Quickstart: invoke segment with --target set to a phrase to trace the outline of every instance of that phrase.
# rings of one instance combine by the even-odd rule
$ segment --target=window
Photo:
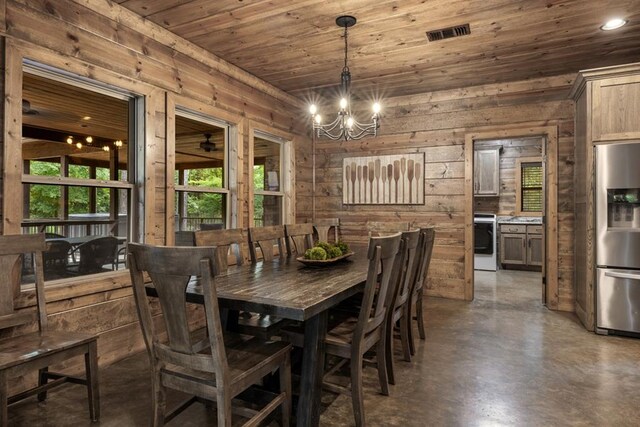
[[[254,137],[253,156],[253,222],[255,227],[278,225],[284,224],[284,197],[282,165],[283,165],[284,142],[278,138],[257,132]]]
[[[226,228],[228,221],[228,207],[229,201],[227,156],[229,136],[229,127],[226,123],[179,108],[176,112],[175,153],[175,218],[176,244],[181,245],[192,244],[192,232],[201,229]]]
[[[517,160],[516,165],[517,174],[516,179],[516,215],[526,215],[530,214],[541,215],[543,210],[543,186],[544,180],[542,162],[540,158],[522,158]]]
[[[137,233],[137,224],[132,220],[134,163],[129,160],[135,157],[134,141],[136,137],[135,112],[142,107],[141,99],[127,92],[60,71],[25,62],[23,80],[22,120],[23,208],[22,233],[45,232],[50,248],[43,256],[45,280],[62,279],[124,268],[124,246]],[[26,261],[22,276],[22,283],[33,283],[33,274]]]

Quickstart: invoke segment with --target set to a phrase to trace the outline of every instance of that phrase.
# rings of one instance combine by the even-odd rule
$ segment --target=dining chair
[[[0,426],[5,427],[8,422],[7,406],[28,397],[37,395],[39,401],[44,401],[50,388],[66,383],[81,384],[87,386],[90,417],[92,421],[97,421],[100,416],[97,351],[97,336],[89,333],[55,331],[49,330],[44,289],[43,252],[47,250],[44,234],[33,234],[29,235],[8,235],[0,236],[0,287],[0,329],[4,330],[19,327],[10,331],[3,331],[4,338],[0,339]],[[16,310],[15,305],[20,292],[20,274],[22,259],[26,253],[31,255],[35,277],[35,310],[25,309]],[[86,377],[80,378],[61,373],[49,372],[49,365],[57,365],[78,356],[84,356]],[[24,377],[34,371],[38,371],[38,386],[12,396],[8,396],[8,381],[18,377]],[[28,329],[37,322],[37,332],[19,333]]]
[[[316,232],[319,241],[328,242],[329,238],[329,231],[333,228],[333,242],[335,243],[339,241],[339,232],[340,222],[339,218],[328,218],[326,219],[317,219],[313,226]]]
[[[275,257],[274,245],[277,245],[278,249],[278,254],[280,257],[284,257],[286,252],[285,233],[284,226],[269,226],[265,227],[254,227],[249,229],[248,233],[251,262],[255,264],[259,260],[257,252],[257,247],[260,247],[263,261],[272,261]]]
[[[69,242],[62,240],[55,240],[53,241],[47,242],[47,250],[43,254],[44,276],[44,280],[49,280],[67,277],[67,269],[69,262],[70,255],[72,251],[72,246]]]
[[[253,337],[223,332],[214,277],[213,265],[216,247],[162,247],[139,244],[129,244],[129,265],[138,315],[151,364],[152,376],[152,390],[153,426],[163,426],[196,400],[203,399],[207,402],[216,402],[217,408],[218,426],[232,426],[232,404],[240,394],[277,369],[279,373],[280,389],[278,393],[272,393],[272,400],[259,410],[248,407],[237,408],[237,412],[252,419],[244,425],[256,426],[276,409],[281,408],[282,424],[288,426],[291,409],[290,345],[280,341],[264,341]],[[204,308],[207,325],[206,337],[200,339],[190,331],[186,300],[186,290],[192,276],[197,276],[204,295]],[[155,327],[151,308],[145,290],[145,273],[147,273],[157,292],[167,337],[163,339],[160,330]],[[166,388],[174,389],[195,396],[171,412],[166,414]]]
[[[410,300],[411,292],[414,288],[413,284],[417,276],[418,259],[417,255],[420,237],[420,229],[414,229],[414,230],[402,232],[403,248],[405,252],[402,256],[400,262],[402,266],[394,284],[395,288],[391,298],[390,309],[388,310],[385,329],[386,335],[386,356],[388,380],[390,384],[395,384],[394,367],[394,340],[396,325],[398,326],[404,360],[409,362],[411,361],[410,340],[408,328],[412,325],[406,320],[410,314]]]
[[[412,328],[413,314],[413,304],[416,308],[416,314],[415,318],[418,326],[419,335],[421,340],[425,340],[426,338],[424,322],[423,303],[424,289],[426,282],[434,245],[435,237],[435,228],[420,228],[421,241],[419,245],[420,248],[418,258],[419,264],[409,303],[409,314],[407,317],[410,349],[412,355],[415,354],[415,345]]]
[[[71,254],[79,261],[75,264],[69,266],[68,271],[73,274],[82,275],[93,274],[108,271],[110,270],[103,267],[108,264],[114,271],[117,264],[118,239],[112,236],[103,236],[88,241],[79,245]]]
[[[369,267],[360,310],[356,317],[348,317],[328,331],[325,343],[325,354],[341,358],[344,362],[336,364],[324,377],[323,387],[331,391],[351,395],[356,426],[365,425],[362,373],[365,353],[375,348],[379,383],[383,394],[388,396],[389,392],[387,373],[385,324],[388,307],[393,288],[393,283],[397,278],[402,266],[403,257],[397,257],[398,253],[404,254],[404,243],[401,239],[401,233],[387,236],[370,238],[368,251]],[[330,376],[346,361],[350,361],[351,389],[329,382]]]
[[[368,221],[366,226],[370,237],[373,236],[379,236],[387,234],[391,234],[399,232],[409,231],[410,227],[410,222],[388,222]]]
[[[247,233],[246,229],[215,229],[210,230],[195,231],[195,246],[213,246],[217,247],[215,260],[216,274],[224,273],[228,270],[229,262],[229,256],[231,255],[236,265],[243,265],[246,259],[243,248],[247,241]]]
[[[290,256],[296,254],[303,255],[307,249],[313,247],[313,233],[314,229],[312,224],[304,223],[302,224],[291,224],[285,225],[285,230],[287,253]]]

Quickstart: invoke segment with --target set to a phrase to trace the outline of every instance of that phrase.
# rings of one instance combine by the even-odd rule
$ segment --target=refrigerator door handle
[[[617,272],[604,272],[605,276],[615,278],[625,279],[638,280],[640,281],[640,274],[621,273]]]

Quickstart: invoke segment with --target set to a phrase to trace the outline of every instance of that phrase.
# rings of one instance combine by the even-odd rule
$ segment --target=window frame
[[[144,96],[125,89],[75,74],[25,58],[22,61],[22,73],[34,75],[93,92],[129,102],[128,130],[129,134],[128,140],[134,143],[127,143],[127,181],[90,178],[86,179],[63,176],[62,167],[60,176],[42,176],[22,173],[20,181],[21,185],[29,184],[52,185],[60,186],[64,188],[75,187],[105,188],[111,190],[127,190],[129,193],[127,209],[127,231],[128,241],[140,241],[143,228],[143,216],[137,209],[139,196],[136,187],[139,177],[144,175],[144,170],[140,168],[140,155],[144,153],[139,146],[143,140],[144,130],[144,122],[139,120],[144,114]],[[43,222],[49,219],[33,221],[26,220],[24,210],[21,206],[21,229],[28,227],[31,222]]]
[[[225,198],[225,205],[224,220],[225,228],[231,228],[232,196],[230,178],[232,175],[230,169],[231,143],[234,130],[234,124],[222,119],[198,112],[181,105],[175,105],[174,112],[174,117],[178,116],[224,129],[225,137],[225,145],[223,165],[223,187],[189,186],[191,185],[174,184],[172,197],[175,199],[179,192],[192,193],[224,194]],[[172,215],[174,215],[174,222],[178,217],[177,212],[178,206],[174,203]],[[171,173],[171,182],[175,182],[175,161]],[[175,160],[175,141],[173,147],[173,155]],[[175,118],[173,134],[175,139]],[[178,230],[173,229],[174,233]]]
[[[516,196],[515,211],[515,216],[542,216],[543,214],[545,203],[545,171],[544,162],[542,157],[522,157],[516,159],[515,167],[516,171],[515,182],[515,192]],[[541,201],[542,211],[522,211],[522,193],[523,189],[522,184],[522,171],[523,165],[530,164],[533,163],[540,163],[542,171]]]
[[[248,214],[249,216],[249,227],[255,227],[255,195],[280,197],[281,223],[277,225],[283,225],[289,222],[290,210],[287,196],[292,188],[286,184],[292,180],[288,172],[289,168],[287,166],[290,162],[291,140],[271,133],[256,129],[251,129],[249,165],[250,207]],[[279,191],[262,190],[255,189],[254,173],[255,161],[254,150],[256,137],[278,144],[280,149],[279,162]]]

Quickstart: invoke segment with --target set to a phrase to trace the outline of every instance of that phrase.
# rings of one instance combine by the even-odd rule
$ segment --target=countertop
[[[504,216],[497,217],[497,224],[525,224],[542,225],[542,217],[526,217]]]

